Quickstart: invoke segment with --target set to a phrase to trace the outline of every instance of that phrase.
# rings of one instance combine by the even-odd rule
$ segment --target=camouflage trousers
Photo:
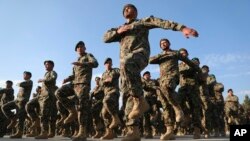
[[[51,130],[55,130],[56,123],[57,117],[57,116],[56,97],[54,95],[55,89],[50,90],[44,87],[42,87],[41,93],[38,97],[38,101],[40,110],[40,114],[42,130],[48,131],[49,127],[53,129]]]
[[[27,103],[25,109],[26,107],[26,111],[28,115],[31,119],[32,120],[34,121],[36,118],[39,118],[40,108],[38,100],[38,97],[37,97],[35,98],[34,98]]]
[[[178,93],[178,99],[185,116],[186,117],[191,117],[191,124],[195,127],[201,128],[201,105],[199,97],[199,87],[195,85],[187,85],[179,88]],[[188,125],[183,125],[186,126],[190,126]]]
[[[66,109],[75,108],[76,105],[74,100],[71,99],[71,97],[75,95],[77,97],[77,101],[78,107],[77,106],[78,114],[78,119],[79,125],[84,125],[82,126],[87,127],[88,115],[89,117],[90,112],[90,108],[91,108],[90,104],[89,95],[90,89],[90,85],[88,84],[68,84],[64,85],[60,88],[57,90],[56,95],[57,99],[61,102]]]
[[[148,64],[148,59],[144,54],[140,53],[129,53],[122,57],[120,59],[120,81],[121,79],[120,88],[122,92],[122,93],[128,95],[127,100],[125,107],[125,109],[126,125],[138,125],[139,123],[139,119],[129,119],[127,118],[129,114],[132,110],[134,104],[133,103],[133,97],[137,97],[138,98],[142,96],[143,96],[143,91],[141,79],[141,72]]]
[[[101,118],[101,113],[103,105],[102,101],[92,101],[92,105],[91,110],[93,121],[93,125],[96,131],[103,131],[104,129],[104,122],[102,116]]]
[[[107,127],[111,124],[112,120],[111,116],[113,116],[117,114],[118,114],[119,106],[119,93],[115,92],[110,92],[112,93],[107,93],[104,95],[103,104],[102,112],[102,116],[104,120],[105,126]]]
[[[2,137],[6,134],[7,130],[7,126],[8,120],[3,113],[1,109],[2,106],[0,104],[0,126],[1,124],[0,129],[0,139]]]
[[[145,98],[148,103],[150,107],[148,111],[144,113],[143,120],[143,124],[144,132],[147,133],[152,133],[152,126],[154,126],[155,127],[157,123],[156,124],[157,120],[157,97],[153,96],[145,96]]]
[[[179,103],[177,101],[177,92],[176,94],[175,89],[177,86],[179,81],[179,77],[178,76],[174,77],[164,76],[166,77],[161,78],[160,83],[160,87],[161,91],[158,95],[160,96],[159,99],[161,101],[163,108],[163,115],[165,124],[170,125],[168,126],[173,126],[173,125],[175,121],[175,114],[173,110],[174,107],[180,107]]]
[[[24,127],[24,124],[26,116],[25,106],[27,102],[28,101],[23,101],[13,100],[15,101],[11,101],[7,103],[2,106],[2,111],[4,115],[5,115],[7,119],[11,119],[16,118],[18,119],[18,122],[17,127],[19,131],[23,131]],[[16,109],[16,114],[15,114],[10,110],[14,110],[12,109]]]

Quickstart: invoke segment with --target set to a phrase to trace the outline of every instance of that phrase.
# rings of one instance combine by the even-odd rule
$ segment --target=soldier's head
[[[201,64],[200,63],[199,59],[197,57],[193,57],[195,58],[192,58],[192,62],[193,62],[197,65]]]
[[[136,19],[138,14],[137,8],[132,4],[126,4],[123,8],[123,16],[127,19]]]
[[[41,93],[41,86],[37,86],[36,91],[37,93]]]
[[[32,76],[31,72],[27,71],[25,71],[24,70],[23,75],[24,80],[29,80]]]
[[[208,74],[209,72],[209,67],[207,65],[203,65],[202,68],[202,73]]]
[[[189,55],[187,50],[185,48],[181,48],[180,50],[179,48],[179,52],[182,57],[188,57],[188,55]]]
[[[96,86],[97,85],[99,85],[100,79],[102,78],[98,77],[95,77]]]
[[[169,50],[170,48],[171,43],[170,42],[168,39],[164,38],[160,40],[160,46],[162,50]]]
[[[13,82],[11,80],[7,80],[6,83],[6,88],[12,88]]]
[[[76,45],[75,47],[75,51],[80,55],[83,55],[84,54],[86,50],[85,43],[83,41],[79,41]]]
[[[230,87],[230,89],[228,89],[228,95],[232,96],[233,95],[233,91]]]
[[[151,75],[149,71],[147,71],[143,73],[143,78],[146,80],[150,80],[151,79]]]
[[[44,63],[45,69],[48,71],[52,71],[54,67],[54,62],[51,60],[45,60]]]
[[[105,59],[104,63],[106,70],[110,70],[112,67],[112,59],[108,57],[108,58]]]

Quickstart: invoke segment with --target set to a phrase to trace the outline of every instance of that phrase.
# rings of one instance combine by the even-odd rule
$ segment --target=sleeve
[[[168,20],[164,20],[159,18],[153,17],[155,16],[151,16],[143,19],[139,22],[138,21],[138,25],[136,24],[135,23],[134,28],[136,28],[136,26],[143,26],[150,29],[155,28],[172,29],[170,30],[177,31],[181,31],[185,26],[176,22]]]
[[[116,42],[120,41],[121,37],[122,36],[117,33],[118,28],[113,28],[109,30],[104,34],[104,38],[103,39],[105,43]]]
[[[68,76],[66,79],[69,81],[73,81],[75,76],[74,66],[72,70],[72,75]]]
[[[99,64],[98,63],[98,62],[95,57],[91,54],[88,54],[88,57],[89,61],[87,62],[83,62],[83,66],[87,66],[93,68],[97,68]]]
[[[20,85],[18,86],[23,87],[28,87],[34,84],[33,83],[32,81],[24,81],[18,84]]]
[[[162,54],[158,54],[158,55],[150,57],[149,60],[149,64],[160,64],[161,60]]]

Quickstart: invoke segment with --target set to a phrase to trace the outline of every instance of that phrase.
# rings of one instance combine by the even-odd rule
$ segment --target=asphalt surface
[[[17,141],[31,141],[36,140],[36,141],[38,140],[31,137],[24,137],[21,139],[11,139],[7,136],[2,137],[4,138],[0,138],[0,141],[8,141],[12,140]],[[195,139],[195,140],[196,141],[229,141],[229,137],[228,136],[226,137],[220,137],[214,138],[212,137],[208,139]],[[176,136],[176,140],[174,141],[189,141],[193,140],[192,135],[186,135],[184,136]],[[63,137],[57,136],[55,138],[45,139],[46,140],[57,141],[61,140],[62,141],[69,141],[72,139]],[[154,137],[154,139],[147,139],[141,138],[141,141],[160,141],[159,136],[155,136],[157,137]],[[88,141],[99,141],[99,139],[94,139],[88,138]],[[122,137],[117,137],[119,138],[115,138],[114,141],[121,141]]]

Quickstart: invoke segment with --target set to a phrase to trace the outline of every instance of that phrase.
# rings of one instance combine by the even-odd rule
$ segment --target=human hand
[[[122,25],[124,26],[120,26],[117,31],[118,34],[121,34],[133,28],[132,27],[131,25]]]
[[[187,38],[189,38],[189,36],[198,37],[199,35],[197,31],[191,28],[186,27],[182,29],[182,31],[183,35]]]

